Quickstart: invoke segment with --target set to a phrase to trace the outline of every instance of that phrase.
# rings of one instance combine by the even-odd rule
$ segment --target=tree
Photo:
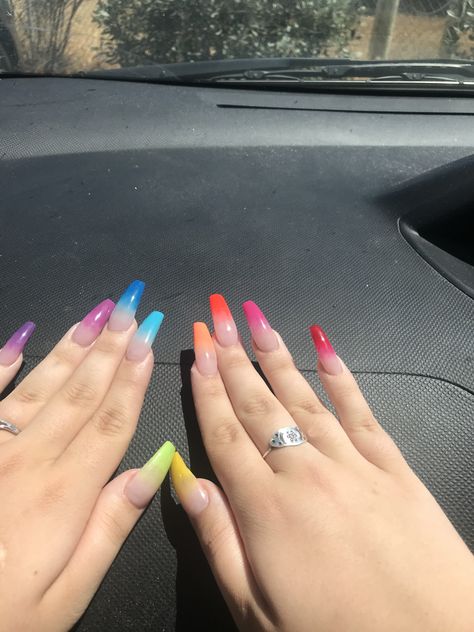
[[[188,3],[181,0],[99,0],[94,19],[101,25],[105,38],[104,44],[108,61],[126,66],[160,62],[200,61],[226,58],[292,56],[316,56],[340,54],[355,32],[358,22],[360,0],[285,0],[281,1],[261,0],[194,0]]]

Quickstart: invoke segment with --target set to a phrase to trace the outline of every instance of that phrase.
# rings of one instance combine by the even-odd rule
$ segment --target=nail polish
[[[5,366],[10,366],[15,362],[22,352],[34,331],[37,326],[32,322],[26,322],[11,336],[0,351],[0,365]]]
[[[74,331],[72,336],[72,340],[81,346],[86,347],[93,343],[99,335],[106,324],[115,306],[114,302],[109,299],[106,299],[100,303],[85,316]]]
[[[160,487],[171,465],[172,460],[175,453],[175,446],[167,440],[160,448],[140,470],[139,469],[125,487],[124,493],[131,503],[140,509],[145,508]]]
[[[246,301],[243,305],[243,309],[255,344],[260,351],[269,352],[277,350],[279,346],[278,339],[264,315],[258,306],[253,301]]]
[[[216,337],[219,343],[225,347],[237,344],[238,340],[238,332],[230,310],[223,296],[218,294],[214,294],[210,296],[210,305]]]
[[[204,376],[211,376],[217,374],[217,359],[213,342],[206,324],[201,322],[195,322],[193,326],[195,359],[197,368],[200,374]]]
[[[180,502],[188,515],[192,516],[196,516],[204,510],[209,505],[209,498],[206,490],[202,487],[197,479],[186,465],[178,452],[174,454],[171,466],[171,474],[172,482],[178,496]]]
[[[148,354],[156,337],[164,318],[164,314],[158,311],[154,311],[147,316],[138,329],[129,344],[126,355],[129,360],[142,361]]]
[[[322,328],[316,325],[310,326],[310,332],[318,354],[319,359],[324,370],[331,375],[339,375],[342,371],[342,365],[326,335]]]
[[[133,321],[144,290],[145,284],[141,281],[136,280],[131,283],[122,295],[116,305],[109,319],[108,328],[113,331],[126,331],[131,325]]]

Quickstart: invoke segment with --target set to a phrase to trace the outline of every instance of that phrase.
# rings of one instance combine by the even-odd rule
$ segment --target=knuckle
[[[243,402],[241,409],[244,416],[246,417],[261,416],[270,414],[275,412],[275,403],[270,394],[255,394],[250,396],[247,400]]]
[[[79,382],[75,381],[66,386],[64,390],[64,396],[68,403],[75,405],[81,405],[93,401],[96,397],[96,390],[91,384],[84,382]]]
[[[112,509],[102,511],[101,520],[103,531],[110,542],[114,545],[120,544],[125,540],[128,535],[129,530],[121,519],[119,514]]]
[[[242,435],[242,427],[238,421],[227,420],[223,420],[215,426],[211,434],[211,445],[228,445],[239,441]]]
[[[98,411],[94,418],[94,425],[99,433],[106,436],[116,436],[122,434],[124,430],[129,424],[129,418],[124,408],[117,406],[110,406]]]
[[[223,547],[224,549],[228,540],[232,538],[234,534],[232,524],[229,522],[221,519],[210,524],[207,530],[203,533],[201,538],[203,547],[208,556],[212,558],[218,558]]]
[[[19,471],[23,467],[25,460],[25,455],[20,452],[14,452],[0,462],[0,478],[7,478],[13,475]]]
[[[94,351],[102,353],[108,355],[114,355],[120,352],[123,353],[125,349],[122,342],[112,337],[99,337],[96,342],[94,346]]]
[[[36,501],[37,506],[42,513],[47,513],[63,501],[66,495],[66,488],[64,483],[59,480],[54,480],[44,484],[41,489],[41,492]]]
[[[68,366],[74,365],[74,361],[72,356],[71,356],[69,348],[61,344],[54,348],[51,353],[51,357],[55,364],[64,365]]]
[[[327,411],[319,401],[315,398],[306,398],[298,400],[292,403],[287,407],[289,412],[292,416],[305,415],[309,415],[314,416],[322,414],[327,414]]]
[[[354,412],[351,417],[350,422],[350,427],[351,431],[356,432],[377,432],[382,431],[381,427],[374,417],[371,414],[364,411]]]
[[[221,399],[225,392],[224,388],[222,384],[219,380],[209,379],[202,385],[201,390],[207,399]]]
[[[247,356],[242,350],[238,349],[231,349],[225,358],[225,365],[227,369],[239,369],[249,367],[250,361]]]
[[[18,403],[27,405],[37,403],[41,403],[46,402],[47,396],[44,390],[36,386],[30,386],[25,384],[24,386],[19,386],[12,394],[14,398]]]

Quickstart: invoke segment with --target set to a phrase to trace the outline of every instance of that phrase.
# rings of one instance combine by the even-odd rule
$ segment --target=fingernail
[[[93,343],[99,335],[106,324],[116,304],[108,298],[100,303],[84,317],[75,330],[72,336],[72,340],[81,346],[86,347]]]
[[[225,347],[237,344],[238,340],[238,332],[230,310],[223,296],[218,294],[214,294],[210,296],[210,305],[214,326],[216,336],[219,343]]]
[[[129,360],[142,361],[149,353],[164,318],[164,314],[158,311],[154,311],[147,316],[138,329],[129,344],[126,355]]]
[[[141,281],[136,280],[131,283],[122,295],[116,305],[109,319],[108,328],[113,331],[126,331],[131,325],[133,321],[144,290],[145,284]]]
[[[211,376],[217,374],[217,359],[213,342],[206,324],[201,322],[195,322],[193,326],[195,359],[197,368],[200,374],[204,376]]]
[[[322,328],[316,325],[310,327],[311,335],[318,354],[319,359],[325,371],[330,374],[337,375],[342,372],[342,365],[331,344]]]
[[[175,453],[175,447],[171,442],[166,441],[144,466],[137,472],[129,482],[125,488],[124,493],[130,502],[140,509],[146,507],[154,495],[160,487],[171,465],[172,460]]]
[[[26,322],[11,336],[0,351],[0,365],[9,366],[14,363],[22,352],[34,331],[37,326],[32,322]]]
[[[202,512],[207,506],[209,502],[209,498],[206,490],[202,487],[197,479],[186,465],[178,452],[174,454],[171,466],[171,476],[173,485],[179,498],[179,500],[188,515],[195,516]]]
[[[243,305],[243,309],[249,325],[253,340],[260,351],[269,352],[277,350],[279,346],[278,340],[269,323],[260,309],[253,301],[246,301]]]

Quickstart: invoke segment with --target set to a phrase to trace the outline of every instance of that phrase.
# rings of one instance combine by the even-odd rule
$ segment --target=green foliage
[[[107,61],[117,62],[123,66],[141,65],[156,62],[172,62],[195,61],[230,58],[339,55],[353,35],[358,22],[360,0],[286,0],[280,1],[252,0],[99,0],[94,18],[103,29]]]

